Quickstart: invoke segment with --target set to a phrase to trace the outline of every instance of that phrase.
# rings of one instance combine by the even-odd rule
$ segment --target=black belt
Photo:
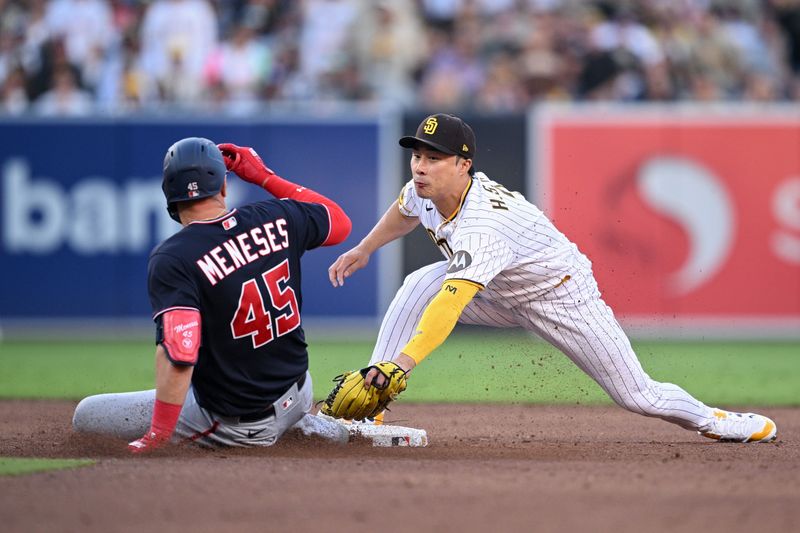
[[[255,422],[269,417],[275,414],[274,403],[269,405],[266,409],[257,412],[238,416],[239,422]],[[299,379],[298,379],[296,383],[298,391],[302,388],[305,383],[307,374],[305,371]]]

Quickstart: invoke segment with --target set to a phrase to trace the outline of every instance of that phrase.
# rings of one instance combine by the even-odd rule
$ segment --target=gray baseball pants
[[[350,432],[340,424],[309,414],[313,404],[311,375],[307,373],[305,383],[298,391],[296,383],[274,403],[274,414],[263,419],[251,422],[242,422],[237,418],[218,415],[201,407],[197,402],[192,386],[188,392],[173,437],[173,442],[193,442],[206,447],[227,446],[247,447],[254,446],[272,446],[287,430],[296,429],[307,435],[320,437],[337,442],[348,442]],[[87,397],[77,405],[73,418],[73,428],[79,432],[100,434],[132,441],[142,436],[149,429],[155,397],[155,389],[144,391],[104,394]]]

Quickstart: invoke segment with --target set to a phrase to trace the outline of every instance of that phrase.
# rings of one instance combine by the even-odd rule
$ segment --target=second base
[[[428,443],[427,433],[424,429],[420,429],[391,425],[352,424],[348,426],[351,436],[358,436],[370,439],[375,447],[426,447]]]

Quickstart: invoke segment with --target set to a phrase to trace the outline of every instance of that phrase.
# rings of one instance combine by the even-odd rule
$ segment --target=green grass
[[[77,399],[94,393],[137,390],[154,387],[154,346],[152,342],[87,342],[67,341],[61,342],[7,341],[0,344],[0,398],[70,398]]]
[[[0,457],[0,476],[9,476],[26,474],[30,473],[79,467],[94,464],[95,461],[84,459],[52,459],[30,458],[20,458]]]
[[[519,333],[505,334],[467,332],[457,332],[413,373],[408,389],[403,395],[404,401],[427,402],[499,402],[593,404],[610,402],[597,385],[554,348]],[[705,342],[637,342],[634,346],[646,371],[656,380],[676,383],[706,403],[730,406],[743,405],[800,405],[800,342]],[[61,398],[78,399],[90,394],[153,388],[153,342],[55,342],[15,341],[0,344],[0,398]],[[310,338],[311,370],[314,380],[315,397],[324,398],[330,389],[332,377],[344,371],[364,366],[373,348],[370,341],[328,341]]]

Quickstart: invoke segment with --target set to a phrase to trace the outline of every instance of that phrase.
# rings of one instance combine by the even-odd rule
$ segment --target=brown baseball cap
[[[405,136],[398,141],[403,148],[414,148],[418,143],[422,143],[440,152],[452,155],[457,155],[469,159],[474,159],[476,147],[475,136],[471,127],[458,117],[442,113],[429,116],[420,123],[415,136]]]

